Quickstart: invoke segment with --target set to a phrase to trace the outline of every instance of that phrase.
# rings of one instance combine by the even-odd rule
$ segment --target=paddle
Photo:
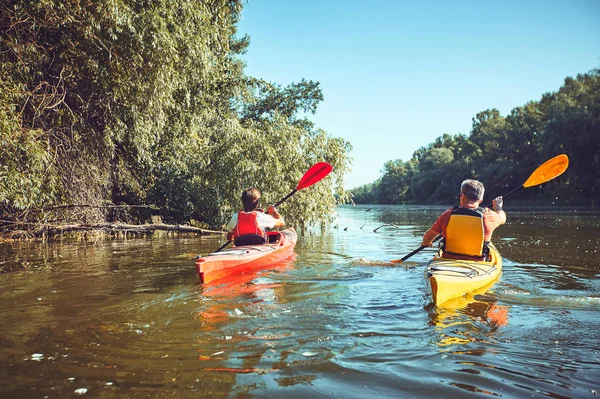
[[[332,167],[329,163],[325,162],[319,162],[312,166],[303,176],[296,187],[288,194],[283,198],[273,205],[277,207],[288,199],[298,191],[302,190],[318,182],[324,178],[332,171]],[[233,241],[228,241],[220,247],[214,252],[219,252],[229,245]]]
[[[567,155],[561,154],[547,161],[538,167],[529,177],[526,182],[503,196],[503,199],[513,194],[521,189],[540,185],[561,175],[567,169],[569,162]],[[391,260],[390,262],[399,264],[426,248],[425,246],[420,246],[420,247],[400,259]],[[435,242],[442,238],[440,234],[433,242]],[[486,207],[492,207],[491,203]]]

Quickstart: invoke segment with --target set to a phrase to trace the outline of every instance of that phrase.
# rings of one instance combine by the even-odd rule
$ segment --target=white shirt
[[[274,217],[266,213],[261,212],[257,210],[257,222],[259,227],[264,231],[268,228],[271,229],[274,227],[276,222]],[[227,231],[233,231],[237,224],[238,220],[238,213],[235,213],[232,217],[228,223],[226,227]]]

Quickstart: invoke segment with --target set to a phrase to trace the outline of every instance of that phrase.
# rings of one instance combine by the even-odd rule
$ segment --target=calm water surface
[[[339,208],[336,222],[328,230],[300,233],[295,258],[276,267],[220,284],[200,285],[194,268],[194,255],[210,252],[221,245],[225,237],[132,239],[116,241],[0,244],[0,398],[126,397],[131,398],[158,398],[337,397],[341,398],[414,397],[592,398],[600,388],[600,212],[553,209],[511,211],[507,206],[509,222],[497,230],[494,240],[504,259],[504,274],[492,288],[452,302],[444,308],[432,308],[424,292],[422,266],[432,255],[432,250],[423,251],[398,267],[388,263],[419,247],[420,237],[444,207],[350,206]]]

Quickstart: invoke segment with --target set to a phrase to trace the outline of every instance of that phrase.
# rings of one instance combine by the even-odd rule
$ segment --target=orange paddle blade
[[[568,166],[569,162],[567,155],[561,154],[545,162],[534,171],[523,185],[525,188],[539,185],[555,178],[564,173]]]

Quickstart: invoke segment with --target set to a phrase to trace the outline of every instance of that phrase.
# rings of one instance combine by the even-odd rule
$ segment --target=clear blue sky
[[[496,108],[505,116],[515,107],[540,98],[543,93],[557,90],[567,76],[573,76],[600,67],[600,0],[489,1],[311,0],[248,0],[238,27],[238,35],[250,34],[251,44],[244,58],[247,64],[246,74],[285,86],[303,79],[319,81],[325,98],[311,119],[331,136],[344,138],[352,144],[353,171],[346,176],[346,189],[375,181],[379,177],[385,161],[398,159],[409,160],[415,150],[430,143],[443,134],[469,134],[473,117],[481,110]]]

